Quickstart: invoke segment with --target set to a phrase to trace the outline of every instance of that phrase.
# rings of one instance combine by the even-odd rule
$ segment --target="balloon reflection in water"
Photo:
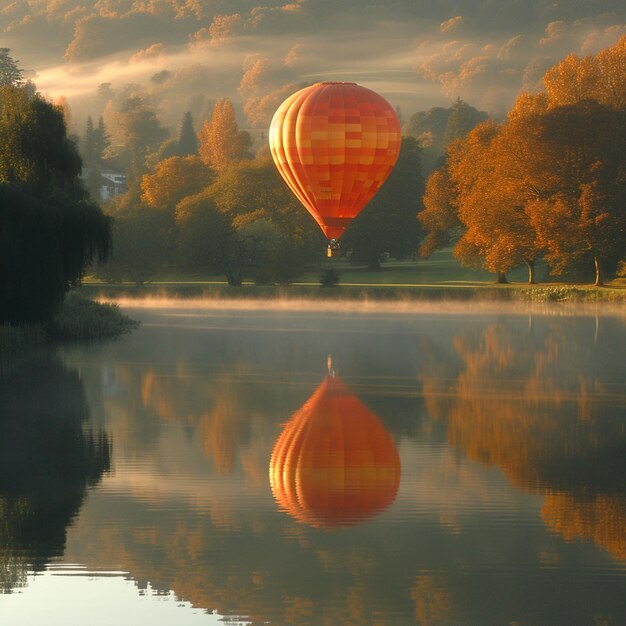
[[[278,505],[296,519],[314,527],[327,528],[353,525],[364,521],[387,508],[395,499],[400,480],[400,460],[394,441],[381,422],[338,378],[328,376],[311,397],[285,426],[273,449],[270,465],[270,481],[273,493]]]

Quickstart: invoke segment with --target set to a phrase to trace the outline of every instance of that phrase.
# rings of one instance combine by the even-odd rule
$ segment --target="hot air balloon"
[[[278,170],[292,191],[317,222],[329,241],[329,257],[339,254],[338,240],[352,220],[361,211],[382,185],[395,165],[400,151],[401,141],[400,125],[395,111],[385,99],[376,93],[354,83],[322,82],[300,90],[285,100],[276,111],[272,120],[269,135],[270,150]]]
[[[269,471],[271,488],[279,507],[296,519],[314,527],[331,528],[356,524],[364,521],[387,508],[395,499],[400,479],[400,459],[393,440],[377,416],[373,413],[336,377],[328,376],[307,402],[296,412],[285,426],[273,449]]]

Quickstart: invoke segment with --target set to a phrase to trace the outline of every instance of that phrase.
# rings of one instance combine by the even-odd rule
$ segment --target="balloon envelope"
[[[274,114],[269,133],[270,149],[276,166],[290,188],[315,219],[328,239],[339,239],[349,224],[371,199],[386,179],[397,161],[401,144],[400,124],[394,109],[381,95],[354,83],[322,82],[298,91],[284,101]]]
[[[279,506],[293,517],[314,527],[330,528],[355,524],[364,521],[388,507],[395,499],[400,479],[400,459],[393,440],[377,416],[373,413],[337,378],[328,377],[311,397],[285,426],[273,449],[270,465],[270,482],[274,496]]]

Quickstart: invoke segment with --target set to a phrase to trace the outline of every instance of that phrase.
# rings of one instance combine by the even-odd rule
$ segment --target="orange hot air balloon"
[[[351,222],[375,194],[389,175],[397,160],[401,145],[400,125],[395,111],[387,101],[375,92],[354,83],[324,82],[300,90],[285,100],[276,111],[272,120],[269,135],[270,150],[277,168],[289,187],[317,222],[329,241],[329,250],[338,250],[337,241]]]
[[[315,527],[326,528],[351,525],[364,521],[387,508],[395,498],[400,480],[400,459],[393,440],[377,416],[373,413],[337,378],[328,377],[285,426],[273,449],[269,471],[271,488],[279,507],[296,519]]]

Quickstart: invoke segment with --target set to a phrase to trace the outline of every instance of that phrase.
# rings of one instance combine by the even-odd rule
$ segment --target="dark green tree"
[[[107,211],[113,219],[113,247],[110,261],[97,272],[102,278],[115,280],[130,279],[139,286],[160,272],[171,271],[176,262],[175,255],[176,236],[172,210],[149,207],[140,200],[141,189],[137,186],[132,188],[125,194],[116,197],[107,204]]]
[[[96,161],[98,165],[102,165],[105,153],[110,144],[110,139],[102,116],[99,116],[98,125],[94,130],[94,136],[93,140],[94,148],[94,152],[96,156]]]
[[[351,251],[351,259],[356,262],[367,263],[370,268],[379,268],[381,256],[385,253],[400,259],[415,253],[422,233],[421,227],[415,216],[421,204],[424,186],[421,168],[421,150],[417,139],[404,136],[398,161],[386,182],[349,227],[341,241],[342,249]]]
[[[485,121],[489,117],[486,113],[476,109],[459,98],[457,99],[450,109],[450,114],[448,118],[444,135],[444,146],[446,146],[456,139],[463,137],[481,122]]]
[[[404,134],[417,138],[423,150],[422,161],[425,177],[442,164],[445,149],[451,138],[464,135],[480,122],[485,121],[488,117],[487,113],[474,108],[458,99],[451,108],[436,107],[415,113],[404,127]]]
[[[90,167],[99,168],[103,167],[104,152],[110,144],[109,138],[102,115],[100,116],[97,127],[94,127],[92,116],[88,116],[82,142],[82,146],[81,155],[85,164]]]
[[[154,109],[140,96],[135,95],[126,99],[115,116],[120,136],[124,143],[128,168],[128,185],[140,180],[146,168],[146,159],[149,154],[156,151],[168,135],[168,131],[161,124]]]
[[[27,89],[12,87],[0,87],[0,321],[19,323],[47,320],[61,301],[65,292],[80,281],[86,268],[95,258],[104,259],[108,255],[110,244],[110,221],[90,198],[80,179],[81,161],[74,144],[68,139],[62,111],[37,94],[31,96]]]
[[[181,124],[179,135],[178,144],[179,156],[183,156],[194,155],[198,153],[199,144],[196,132],[193,125],[193,120],[191,112],[187,111],[184,115]]]
[[[92,117],[88,116],[86,123],[84,135],[83,135],[81,155],[85,164],[92,165],[95,160],[94,137],[94,126]]]
[[[20,86],[23,82],[23,71],[19,68],[17,64],[10,55],[10,48],[0,48],[0,87],[15,86]]]
[[[251,267],[254,251],[247,241],[237,235],[231,216],[224,212],[218,210],[216,203],[210,193],[204,192],[195,196],[188,197],[179,203],[176,213],[176,219],[179,235],[179,242],[183,266],[190,270],[213,270],[225,275],[230,286],[241,286],[244,274]]]
[[[257,246],[253,275],[265,274],[267,280],[285,283],[299,275],[311,264],[316,262],[324,247],[323,238],[316,224],[283,182],[270,156],[261,156],[253,160],[243,160],[233,165],[222,173],[208,190],[219,211],[229,216],[238,227],[239,235],[243,232],[270,235],[270,230],[266,226],[268,220],[275,228],[274,233],[259,248],[266,250],[272,248],[272,254],[260,254]],[[265,225],[251,226],[255,220],[265,220]]]

